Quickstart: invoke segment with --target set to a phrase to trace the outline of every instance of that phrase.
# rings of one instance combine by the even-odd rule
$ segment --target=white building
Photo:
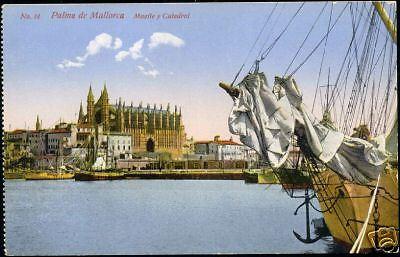
[[[128,159],[132,158],[132,140],[131,135],[126,134],[111,134],[107,135],[100,135],[99,142],[104,151],[106,151],[106,160],[109,167],[112,165],[116,165],[117,160],[122,159]]]
[[[213,141],[200,141],[196,142],[194,147],[195,151],[195,154],[201,156],[200,160],[201,159],[205,159],[210,160],[212,156],[214,160],[237,160],[254,161],[258,160],[258,156],[255,151],[246,146],[233,141],[233,139],[227,140],[220,140],[219,136],[215,136]]]
[[[28,134],[27,139],[30,151],[33,155],[37,156],[46,154],[46,143],[47,145],[46,136],[46,132],[41,130],[39,131],[29,131]]]
[[[62,154],[67,154],[67,149],[72,147],[72,145],[71,141],[72,141],[71,133],[72,132],[65,129],[56,129],[48,131],[47,136],[47,153],[50,154],[60,154],[60,148],[64,149]]]
[[[13,131],[6,131],[4,137],[6,144],[9,143],[13,143],[16,149],[21,150],[25,150],[29,151],[28,136],[28,131],[26,130],[15,130]]]

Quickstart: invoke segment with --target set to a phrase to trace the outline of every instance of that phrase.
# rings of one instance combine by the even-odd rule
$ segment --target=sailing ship
[[[59,141],[59,149],[56,156],[55,165],[56,166],[55,170],[41,171],[35,171],[27,172],[24,176],[25,180],[58,180],[73,179],[74,177],[74,172],[72,171],[67,170],[65,166],[64,165],[64,153],[63,155],[64,148],[64,144],[67,142],[63,139]],[[39,157],[42,158],[42,156]]]
[[[96,126],[94,131],[87,139],[84,145],[87,147],[86,161],[83,168],[79,170],[80,171],[75,173],[74,177],[75,181],[84,181],[107,180],[117,180],[125,178],[125,173],[116,169],[111,167],[107,162],[109,153],[108,146],[102,147],[106,149],[99,149],[99,138],[98,127]],[[110,157],[113,159],[113,156]]]
[[[231,133],[239,135],[242,143],[257,151],[267,165],[275,171],[283,171],[291,148],[299,146],[302,156],[302,166],[309,173],[314,194],[309,197],[307,188],[305,202],[308,211],[309,203],[316,210],[322,213],[326,224],[332,236],[336,241],[349,249],[351,253],[375,251],[382,252],[399,252],[398,198],[397,113],[388,134],[389,98],[395,83],[392,75],[396,73],[396,62],[394,49],[397,44],[396,29],[381,2],[373,2],[368,10],[365,5],[351,2],[346,4],[337,17],[331,23],[333,3],[331,3],[331,10],[327,32],[307,57],[290,75],[286,76],[287,72],[313,29],[328,3],[324,6],[286,71],[284,76],[276,76],[273,87],[269,87],[265,74],[259,71],[259,63],[265,59],[302,8],[302,3],[281,33],[265,51],[260,52],[249,72],[239,84],[234,84],[245,64],[240,68],[231,84],[223,83],[218,84],[232,97],[234,104],[228,122]],[[330,92],[329,81],[326,94],[327,101],[323,109],[323,116],[321,120],[314,116],[303,102],[303,95],[299,86],[293,76],[320,46],[325,43],[318,80],[319,82],[328,36],[346,9],[350,10],[351,23],[353,34],[337,79]],[[346,92],[346,88],[340,88],[339,77],[346,86],[348,76],[354,63],[356,74],[346,110],[341,93]],[[340,96],[343,118],[339,126],[333,122],[330,114]],[[361,54],[357,48],[356,39],[363,19],[366,36],[358,40],[364,42]],[[377,50],[380,26],[384,26],[388,32],[381,51]],[[382,98],[377,99],[383,73],[388,77],[385,93]],[[378,89],[370,80],[377,66],[381,68]],[[315,197],[319,200],[319,210],[310,202]],[[266,25],[276,8],[276,4],[267,19]],[[352,133],[351,129],[355,120],[358,124]],[[317,241],[308,239],[303,241],[308,244]],[[389,68],[386,74],[382,72],[385,65]],[[370,91],[370,101],[365,101]],[[376,109],[380,111],[379,116],[374,113]],[[317,90],[321,89],[317,81]]]

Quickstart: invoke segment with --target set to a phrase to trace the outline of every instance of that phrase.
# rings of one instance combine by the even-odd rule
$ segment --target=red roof
[[[243,145],[241,144],[240,144],[231,140],[220,140],[216,141],[210,140],[208,141],[198,141],[194,143],[197,144],[205,144],[214,143],[222,145]]]
[[[32,134],[41,133],[45,132],[45,130],[37,130],[39,131],[35,130],[30,130],[32,131],[28,131]]]
[[[193,143],[196,144],[207,144],[215,141],[197,141]]]
[[[11,134],[18,134],[25,133],[28,131],[20,129],[17,129],[13,131],[8,132]]]
[[[215,143],[223,145],[242,145],[238,143],[230,140],[219,140],[215,142]]]
[[[85,123],[80,123],[76,126],[79,128],[92,128],[93,126],[89,124]]]
[[[66,129],[51,129],[53,130],[49,130],[48,133],[70,133],[70,131]]]

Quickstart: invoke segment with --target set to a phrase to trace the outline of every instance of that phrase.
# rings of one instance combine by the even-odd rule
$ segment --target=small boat
[[[244,171],[243,174],[243,178],[244,176],[245,183],[258,183],[258,173],[256,172]]]
[[[109,172],[105,171],[99,172],[101,171],[92,172],[84,171],[82,172],[77,172],[75,175],[75,181],[86,181],[105,180],[112,180],[125,179],[125,173],[123,172]]]
[[[56,172],[48,171],[50,172],[45,171],[41,172],[29,172],[24,175],[25,180],[58,180],[73,179],[75,174],[71,172]]]
[[[279,184],[278,178],[276,176],[272,171],[273,170],[266,169],[268,170],[263,170],[262,172],[258,173],[258,184]]]

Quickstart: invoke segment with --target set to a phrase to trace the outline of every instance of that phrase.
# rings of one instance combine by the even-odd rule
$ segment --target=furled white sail
[[[234,105],[228,121],[231,133],[239,135],[242,143],[257,151],[264,160],[269,160],[273,167],[279,167],[287,160],[291,137],[294,132],[294,118],[290,111],[290,104],[287,98],[284,96],[279,99],[275,96],[268,85],[265,77],[262,72],[257,74],[249,74],[238,86],[241,91],[240,96],[234,99]]]
[[[398,114],[396,110],[395,118],[393,126],[388,135],[386,138],[386,150],[388,151],[389,155],[389,160],[394,161],[398,161],[398,115],[397,117]]]
[[[354,182],[364,184],[377,177],[380,171],[384,168],[386,159],[385,148],[385,141],[383,136],[375,138],[370,142],[357,138],[350,137],[328,128],[321,124],[307,109],[302,100],[302,94],[295,81],[291,78],[275,78],[275,92],[268,85],[264,73],[248,74],[237,86],[240,91],[239,97],[234,98],[234,104],[228,122],[231,133],[239,135],[242,143],[254,149],[275,168],[280,167],[287,159],[291,142],[291,137],[295,132],[298,134],[305,133],[308,145],[314,155],[330,168],[347,179]]]

